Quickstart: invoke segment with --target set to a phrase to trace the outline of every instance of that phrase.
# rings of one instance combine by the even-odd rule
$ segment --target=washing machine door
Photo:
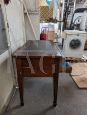
[[[83,53],[84,54],[83,50],[84,52],[85,37],[78,35],[80,36],[76,35],[68,35],[66,39],[64,41],[64,48],[63,49],[65,58],[66,57],[82,57]]]
[[[77,49],[81,47],[81,41],[80,40],[76,38],[77,39],[72,39],[70,42],[69,47],[72,49]]]

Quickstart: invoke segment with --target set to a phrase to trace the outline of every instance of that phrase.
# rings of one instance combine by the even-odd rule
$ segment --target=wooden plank
[[[87,88],[87,63],[74,63],[76,64],[72,64],[72,73],[71,74],[73,79],[79,88]]]
[[[86,78],[87,75],[84,75],[80,76],[72,76],[73,79],[79,88],[87,88],[87,76]]]

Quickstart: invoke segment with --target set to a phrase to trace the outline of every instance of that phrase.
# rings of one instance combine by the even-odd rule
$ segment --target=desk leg
[[[56,107],[57,103],[57,99],[58,87],[58,80],[59,78],[58,74],[54,74],[53,77],[53,85],[54,95],[53,106]]]
[[[22,107],[24,105],[23,94],[23,89],[24,85],[23,81],[24,83],[24,79],[21,75],[19,78],[18,76],[18,83],[19,89],[20,99],[20,103]]]

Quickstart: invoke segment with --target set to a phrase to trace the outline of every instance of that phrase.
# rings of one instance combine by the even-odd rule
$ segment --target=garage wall
[[[23,31],[24,33],[23,22],[23,17],[21,9],[21,2],[18,1],[20,0],[11,0],[10,4],[7,7],[6,5],[6,10],[3,4],[2,2],[2,4],[3,14],[4,12],[5,23],[9,22],[8,23],[9,27],[9,34],[6,35],[8,35],[7,39],[8,37],[8,45],[10,46],[9,49],[13,51],[11,52],[13,52],[19,47],[24,44],[24,40],[25,42]],[[11,62],[10,61],[10,57],[8,49],[6,52],[5,52],[1,55],[0,56],[0,115],[2,111],[5,107],[6,107],[7,103],[8,100],[13,88],[13,80],[11,71],[10,66]],[[7,32],[8,34],[8,31]]]
[[[24,34],[23,29],[24,31],[23,26],[23,19],[22,15],[23,17],[22,10],[22,5],[20,1],[21,0],[12,0],[9,5],[6,6],[7,21],[9,25],[9,32],[11,45],[12,51],[16,50],[16,49],[22,45],[23,45],[24,41],[25,37],[24,39]]]
[[[25,12],[24,16],[25,22],[25,27],[26,31],[25,29],[26,33],[26,36],[27,40],[36,40],[40,39],[40,22],[39,9],[39,0],[25,0],[25,3],[28,11],[32,13],[29,13],[29,16],[34,29],[35,35],[36,33],[36,39],[35,37],[31,27],[31,25],[26,12]]]

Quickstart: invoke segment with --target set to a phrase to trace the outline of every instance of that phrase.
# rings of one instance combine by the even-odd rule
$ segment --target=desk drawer
[[[24,67],[23,69],[22,67],[22,75],[25,77],[52,77],[53,73],[52,75],[52,71],[46,71],[48,72],[38,70],[38,69],[33,71],[29,68],[28,67]]]
[[[33,67],[34,65],[38,65],[40,60],[40,58],[29,58],[31,57],[22,59],[22,66],[25,67],[29,67],[32,63]]]
[[[44,57],[41,61],[41,58],[30,58],[29,60],[26,58],[23,59],[23,57],[21,60],[17,60],[18,64],[17,65],[19,66],[19,70],[17,71],[21,71],[22,69],[22,75],[26,77],[29,76],[38,76],[36,77],[41,76],[39,77],[44,76],[52,76],[54,72],[55,73],[58,73],[59,63],[59,59],[55,58],[57,59],[55,59],[51,57]]]

